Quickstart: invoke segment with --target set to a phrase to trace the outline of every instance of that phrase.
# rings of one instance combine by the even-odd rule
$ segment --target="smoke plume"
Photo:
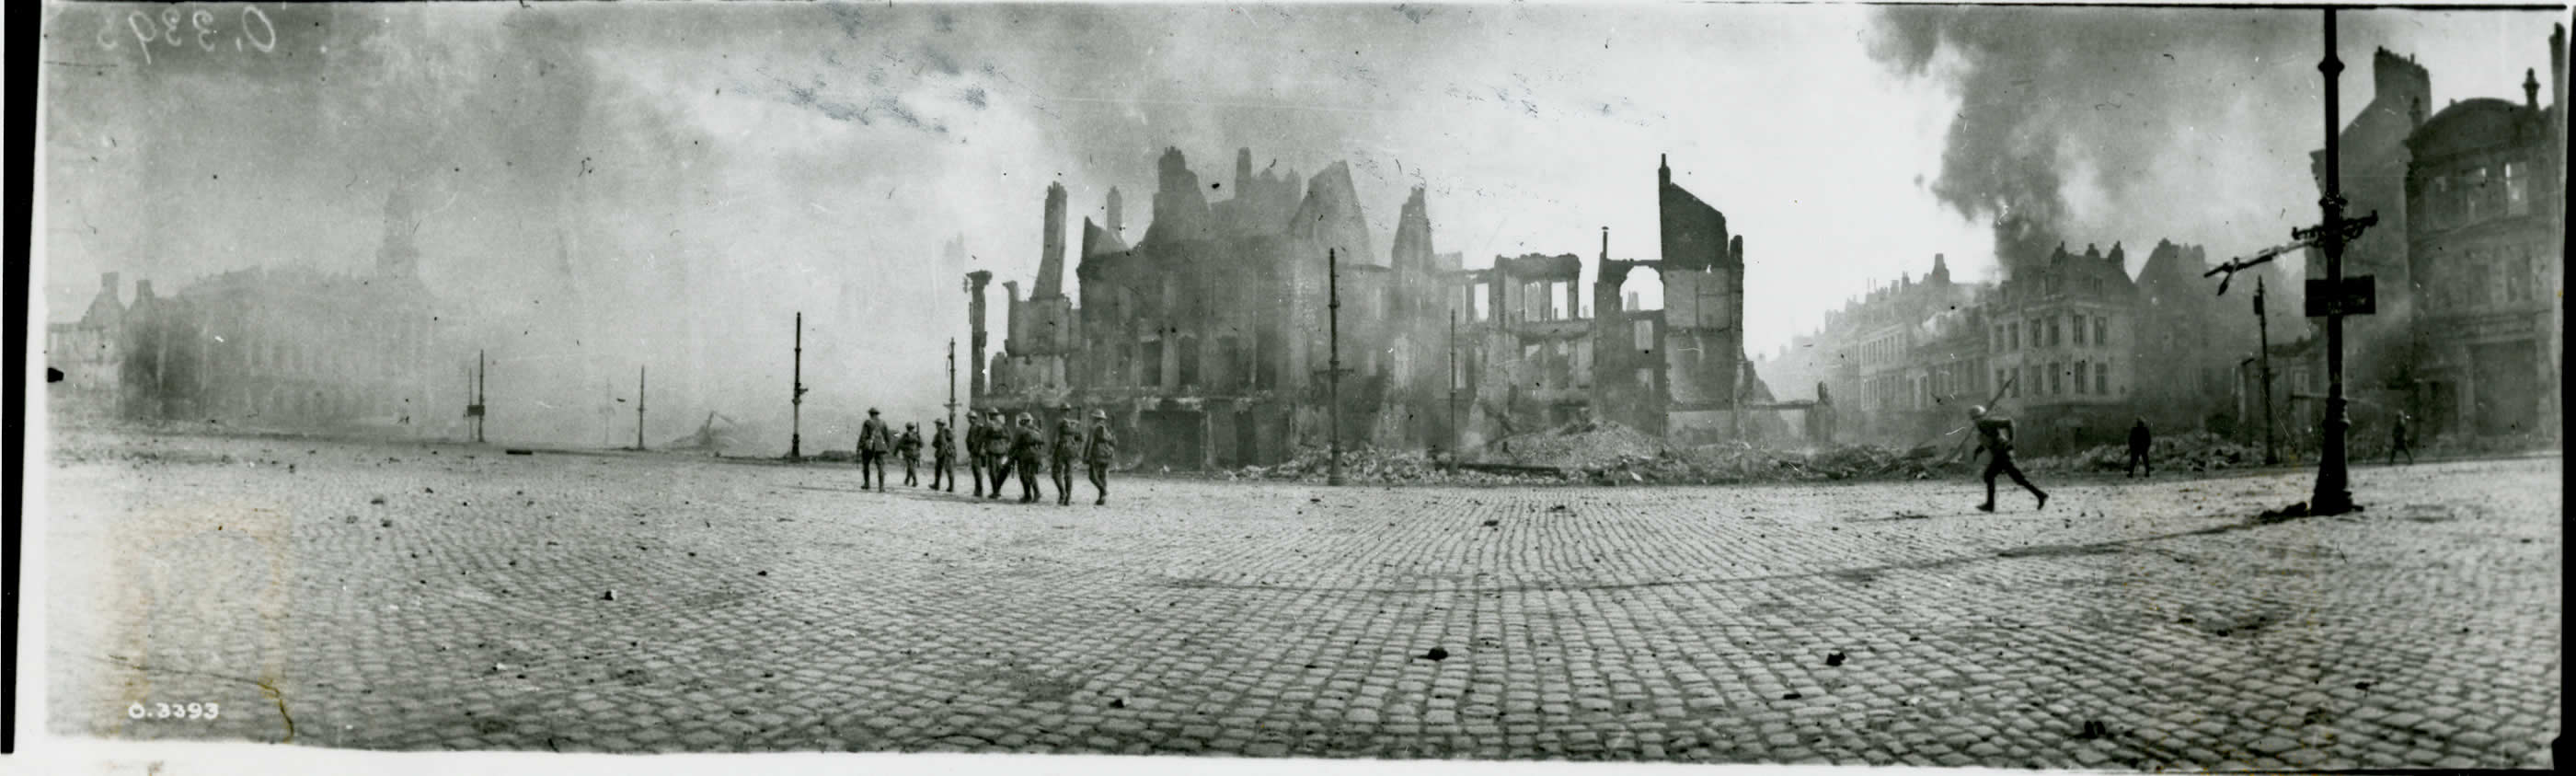
[[[1930,193],[1963,217],[1991,225],[2002,266],[2044,256],[2063,239],[2077,243],[2171,239],[2249,248],[2284,237],[2276,219],[2305,217],[2316,196],[2307,176],[2308,150],[2323,145],[2316,63],[2322,52],[2321,23],[2316,12],[2245,11],[2217,15],[2166,10],[2051,9],[1909,6],[1880,8],[1867,38],[1870,52],[1887,70],[1955,91],[1958,107]],[[2367,101],[2368,83],[2345,77],[2347,105]],[[2359,39],[2374,22],[2345,17],[2343,35]]]

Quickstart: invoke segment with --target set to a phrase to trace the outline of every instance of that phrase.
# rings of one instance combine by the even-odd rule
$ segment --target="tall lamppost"
[[[2345,243],[2374,221],[2347,223],[2342,212],[2346,203],[2340,193],[2339,122],[2339,77],[2343,67],[2336,52],[2335,8],[2324,8],[2324,57],[2318,66],[2324,77],[2325,163],[2325,193],[2320,202],[2323,213],[2322,223],[2312,232],[2325,257],[2325,271],[2328,392],[2320,469],[2309,513],[2323,515],[2343,514],[2354,510],[2349,489],[2345,441],[2349,423],[2344,383],[2344,316],[2349,303],[2342,260]]]

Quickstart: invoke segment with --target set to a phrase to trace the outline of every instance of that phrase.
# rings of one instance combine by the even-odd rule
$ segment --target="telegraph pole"
[[[485,442],[484,429],[484,420],[486,413],[486,408],[484,388],[485,384],[485,352],[479,349],[474,379],[474,399],[468,410],[474,418],[474,441],[479,444]]]
[[[2324,77],[2325,163],[2325,195],[2320,202],[2324,217],[2316,235],[2325,257],[2327,290],[2330,294],[2326,315],[2328,390],[2321,465],[2309,512],[2318,515],[2343,514],[2354,510],[2349,490],[2345,440],[2349,423],[2344,385],[2344,271],[2342,259],[2346,236],[2339,176],[2339,77],[2343,66],[2337,57],[2335,8],[2324,8],[2324,57],[2318,66]]]
[[[947,366],[948,400],[946,404],[948,425],[953,431],[955,427],[957,402],[956,393],[955,370],[956,360],[955,356],[956,344],[955,337],[948,340],[948,348],[946,360]]]
[[[1341,470],[1340,447],[1340,407],[1338,399],[1338,385],[1342,372],[1338,354],[1338,267],[1335,249],[1328,248],[1328,264],[1329,378],[1328,399],[1330,403],[1329,422],[1331,426],[1327,485],[1338,486],[1345,484]]]
[[[2278,461],[2273,411],[2272,376],[2268,359],[2268,322],[2265,309],[2265,289],[2263,280],[2259,275],[2253,305],[2258,321],[2258,358],[2262,391],[2266,465],[2277,465]]]
[[[794,363],[791,380],[792,385],[791,404],[791,447],[788,457],[791,461],[801,459],[801,400],[806,390],[801,381],[801,310],[795,316]]]
[[[644,432],[645,400],[645,367],[639,365],[639,384],[637,406],[637,441],[636,448],[639,452],[645,449]]]

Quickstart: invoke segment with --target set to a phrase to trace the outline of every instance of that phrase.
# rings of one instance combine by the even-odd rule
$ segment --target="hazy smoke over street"
[[[1479,268],[1499,255],[1579,253],[1589,270],[1603,226],[1615,255],[1654,258],[1656,160],[1748,234],[1746,347],[1775,349],[1839,302],[1944,254],[1965,278],[1991,276],[1992,256],[2126,240],[2133,258],[2159,238],[2210,246],[2214,257],[2278,242],[2316,214],[2306,155],[2318,145],[2317,14],[2307,11],[1447,6],[268,5],[47,5],[43,295],[49,320],[75,319],[107,271],[172,294],[217,273],[260,266],[365,275],[392,233],[407,236],[436,304],[440,390],[461,389],[475,349],[490,353],[495,439],[631,443],[636,369],[650,369],[650,443],[692,432],[711,410],[759,427],[758,444],[785,448],[793,315],[804,312],[808,445],[843,445],[867,406],[926,422],[947,398],[942,357],[957,337],[962,396],[968,366],[962,273],[989,268],[998,283],[1035,274],[1045,186],[1069,190],[1068,244],[1120,187],[1129,243],[1144,235],[1163,149],[1180,148],[1212,201],[1232,197],[1235,150],[1249,148],[1255,169],[1307,175],[1347,161],[1371,246],[1391,246],[1400,202],[1425,186],[1434,244]],[[2536,36],[2454,14],[2346,13],[2344,59],[2365,64],[2373,45],[2423,52],[2443,97],[2506,93],[2531,56],[2462,56]],[[2368,99],[2366,65],[2344,76],[2347,113]]]

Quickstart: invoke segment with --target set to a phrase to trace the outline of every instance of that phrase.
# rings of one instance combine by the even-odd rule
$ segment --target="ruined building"
[[[1335,164],[1307,178],[1254,169],[1249,149],[1236,154],[1230,198],[1210,203],[1205,193],[1230,184],[1203,182],[1178,149],[1159,158],[1150,222],[1133,246],[1125,242],[1121,194],[1111,191],[1106,225],[1083,222],[1075,300],[1062,291],[1062,189],[1048,191],[1038,277],[1028,299],[1007,281],[1007,338],[999,353],[983,356],[982,272],[968,278],[972,340],[978,347],[974,406],[1048,418],[1095,408],[1110,410],[1131,464],[1200,468],[1274,463],[1328,439],[1331,346],[1327,256],[1338,265],[1341,437],[1346,444],[1401,448],[1469,446],[1581,417],[1604,417],[1654,432],[1715,438],[1750,433],[1736,411],[1739,396],[1763,396],[1741,353],[1742,239],[1729,236],[1723,215],[1659,174],[1663,254],[1659,260],[1613,260],[1605,253],[1592,293],[1600,318],[1584,314],[1578,256],[1498,257],[1491,269],[1464,269],[1457,254],[1436,251],[1429,205],[1419,187],[1409,193],[1388,253],[1376,252],[1346,164]],[[1662,275],[1668,309],[1630,310],[1617,302],[1621,286],[1636,268]]]
[[[1743,436],[1745,418],[1737,406],[1755,385],[1743,351],[1744,240],[1730,233],[1724,214],[1673,182],[1668,162],[1659,157],[1657,176],[1660,260],[1620,260],[1609,257],[1606,233],[1593,293],[1594,309],[1603,313],[1593,325],[1596,348],[1587,360],[1594,378],[1590,393],[1605,418],[1688,442]],[[1628,310],[1621,292],[1636,270],[1650,271],[1661,284],[1664,306],[1660,311]]]

